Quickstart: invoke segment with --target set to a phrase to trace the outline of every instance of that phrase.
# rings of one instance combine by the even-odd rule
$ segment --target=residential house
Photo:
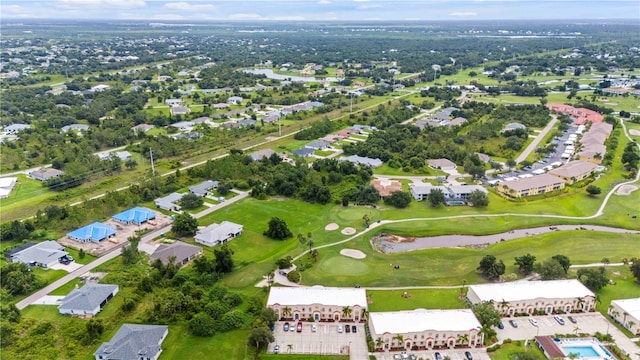
[[[221,224],[214,223],[199,232],[195,237],[195,242],[211,247],[216,245],[223,244],[241,235],[244,226],[224,220]]]
[[[513,122],[508,124],[507,124],[502,131],[502,132],[511,131],[519,129],[526,129],[526,126],[522,124]]]
[[[640,297],[628,299],[612,300],[607,314],[618,323],[635,335],[640,335]]]
[[[575,183],[583,180],[587,178],[593,174],[598,166],[591,162],[579,160],[575,161],[571,161],[564,165],[554,169],[548,172],[548,174],[562,178],[569,186]]]
[[[429,159],[427,160],[428,166],[434,169],[440,169],[444,171],[451,170],[455,170],[457,166],[456,165],[455,163],[447,159],[442,158],[440,159]]]
[[[119,213],[112,216],[112,219],[119,222],[123,224],[131,224],[140,225],[145,223],[156,218],[156,213],[149,209],[142,207],[135,207]]]
[[[518,180],[504,182],[495,187],[498,192],[499,192],[514,198],[524,197],[542,194],[558,190],[564,189],[566,183],[561,178],[547,174],[542,174],[527,178],[522,178]]]
[[[210,191],[218,187],[219,183],[218,181],[206,180],[199,184],[189,187],[190,192],[199,196],[204,197],[211,194]]]
[[[0,178],[0,199],[3,199],[8,198],[13,189],[17,182],[17,177],[2,177],[4,178]]]
[[[408,184],[409,185],[412,196],[418,201],[426,200],[431,192],[431,191],[435,190],[439,190],[444,193],[448,193],[446,187],[442,186],[434,186],[430,184],[426,183],[421,184],[415,183]]]
[[[154,128],[155,127],[154,125],[144,124],[140,124],[131,128],[131,130],[135,132],[137,131],[146,132]]]
[[[165,104],[169,106],[179,106],[183,104],[183,100],[179,98],[174,98],[172,99],[167,99],[165,100]]]
[[[13,124],[7,126],[3,128],[3,132],[7,135],[12,135],[25,130],[30,129],[30,125],[22,124]]]
[[[119,285],[89,283],[80,288],[76,288],[63,298],[58,308],[60,313],[64,315],[69,315],[81,317],[90,318],[98,314],[106,304],[110,300],[116,295],[119,290]]]
[[[379,312],[370,312],[369,317],[369,327],[372,339],[382,339],[382,349],[401,348],[408,351],[415,349],[424,349],[431,350],[435,348],[447,348],[452,349],[457,345],[474,347],[483,345],[483,335],[481,331],[481,324],[470,309],[437,310],[416,309],[407,311]]]
[[[375,158],[361,157],[356,155],[352,155],[350,156],[342,157],[338,158],[338,161],[346,161],[351,162],[355,164],[365,166],[369,166],[373,168],[377,168],[381,166],[383,163],[381,159]]]
[[[38,243],[30,242],[5,252],[5,256],[12,262],[17,263],[23,263],[32,266],[36,266],[44,268],[50,268],[51,266],[59,263],[61,259],[66,258],[69,254],[63,249],[65,248],[55,241],[49,240]]]
[[[33,171],[29,173],[29,177],[36,180],[42,181],[46,181],[52,178],[60,176],[64,174],[64,172],[56,169],[50,168],[41,168],[41,169]]]
[[[462,117],[457,117],[450,121],[449,121],[447,125],[450,126],[460,126],[464,125],[468,121],[466,118]]]
[[[228,103],[234,105],[241,105],[243,100],[243,98],[239,96],[232,96],[228,98]]]
[[[309,157],[314,154],[315,150],[308,148],[305,147],[305,148],[298,149],[292,152],[295,155],[302,157]]]
[[[255,125],[257,121],[252,119],[243,119],[238,121],[237,120],[238,125],[243,128],[245,127],[249,127]]]
[[[370,184],[377,190],[381,198],[384,198],[390,195],[394,192],[398,191],[402,191],[402,184],[398,181],[383,178],[371,180]]]
[[[176,204],[181,200],[184,195],[179,193],[174,192],[164,197],[156,199],[155,202],[156,207],[167,211],[180,212],[180,206]]]
[[[191,111],[190,110],[188,107],[180,106],[172,106],[170,109],[171,116],[172,115],[182,115],[187,114]]]
[[[99,84],[90,88],[90,92],[101,92],[111,88],[111,86],[104,84]]]
[[[180,241],[177,241],[171,244],[160,244],[150,256],[150,261],[151,263],[158,259],[165,265],[169,264],[172,259],[174,264],[180,265],[184,265],[198,256],[202,255],[202,249],[201,247],[185,243]]]
[[[288,319],[299,320],[312,318],[316,321],[334,321],[349,320],[358,322],[364,320],[364,316],[368,306],[365,289],[357,288],[345,288],[315,286],[311,287],[271,287],[266,307],[272,309],[278,314],[278,319]],[[347,307],[349,311],[345,311]]]
[[[445,199],[449,200],[460,201],[467,201],[471,193],[476,192],[474,191],[479,191],[487,195],[488,191],[482,186],[478,185],[459,185],[455,186],[446,186],[447,192],[445,192]]]
[[[548,103],[546,106],[550,111],[557,113],[568,115],[573,120],[575,125],[580,125],[588,123],[602,123],[604,118],[603,115],[596,112],[592,110],[584,108],[575,108],[569,105],[563,104]]]
[[[108,151],[110,152],[104,152],[99,154],[98,157],[102,160],[109,160],[114,157],[119,159],[122,161],[126,161],[131,159],[132,157],[131,153],[127,151],[120,151],[114,152]]]
[[[263,149],[250,154],[251,159],[254,161],[258,161],[262,160],[266,158],[270,158],[273,154],[277,154],[274,150],[270,149]]]
[[[114,237],[116,233],[116,229],[108,225],[97,222],[93,223],[85,226],[66,234],[71,239],[80,242],[86,243],[87,242],[98,242]]]
[[[120,360],[124,359],[137,360],[157,360],[162,352],[161,346],[168,333],[168,325],[163,325],[123,324],[118,331],[109,342],[103,343],[94,354],[96,360]]]
[[[229,109],[230,107],[230,105],[226,103],[217,103],[213,105],[214,109],[217,110]]]
[[[330,144],[328,142],[321,140],[317,140],[306,144],[305,148],[316,150],[325,150],[330,148]]]
[[[83,124],[71,124],[62,127],[61,130],[62,133],[66,133],[72,131],[77,132],[84,131],[88,131],[90,127],[89,125]]]
[[[181,131],[186,131],[191,129],[194,125],[195,124],[191,121],[180,121],[182,122],[177,122],[170,125],[169,126],[173,127]]]
[[[521,281],[472,285],[468,287],[467,299],[473,305],[489,301],[503,316],[512,316],[523,313],[532,314],[536,311],[542,311],[548,314],[558,311],[569,313],[573,311],[582,311],[587,312],[595,308],[595,295],[577,279],[568,280],[532,281]]]
[[[491,160],[489,155],[481,153],[476,152],[475,155],[477,155],[480,160],[481,161],[485,163],[489,163],[490,161]]]

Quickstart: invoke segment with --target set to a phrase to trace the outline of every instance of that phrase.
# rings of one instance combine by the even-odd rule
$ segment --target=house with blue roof
[[[132,224],[141,225],[149,220],[153,220],[156,216],[155,212],[149,209],[141,207],[136,207],[124,211],[113,216],[112,218],[117,221],[124,224]]]
[[[99,222],[95,222],[86,226],[73,231],[67,234],[68,237],[73,240],[84,243],[89,242],[99,242],[110,238],[115,236],[116,229],[108,225]]]

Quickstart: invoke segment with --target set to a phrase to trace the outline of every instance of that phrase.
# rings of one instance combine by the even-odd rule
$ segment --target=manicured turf
[[[348,360],[350,356],[332,355],[312,355],[290,354],[265,354],[261,355],[260,359],[265,360],[285,359],[292,360]],[[284,350],[280,350],[286,352],[286,348]]]
[[[534,354],[538,360],[542,360],[546,358],[537,346],[533,345],[525,348],[523,341],[515,341],[508,344],[503,344],[497,351],[489,353],[490,358],[493,360],[517,360],[518,358],[515,354],[526,352],[530,354]]]
[[[162,345],[162,358],[169,359],[209,359],[214,358],[237,359],[249,359],[246,341],[251,330],[237,330],[221,334],[217,334],[211,337],[197,337],[191,334],[187,329],[186,325],[180,324],[178,325],[170,325],[169,329],[169,333]]]
[[[406,290],[392,290],[388,291],[380,290],[367,290],[367,296],[370,300],[369,307],[370,312],[392,311],[409,310],[421,308],[428,309],[458,309],[467,307],[466,302],[459,299],[460,289],[408,289]]]

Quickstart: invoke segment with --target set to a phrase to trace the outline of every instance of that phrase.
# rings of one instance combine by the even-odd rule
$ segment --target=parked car
[[[394,354],[393,357],[394,360],[402,360],[400,355],[398,354]]]
[[[472,354],[468,351],[464,351],[466,352],[464,353],[467,360],[473,360]]]
[[[349,325],[346,325],[345,327],[345,331],[346,333],[350,333],[351,331],[351,329]]]
[[[289,327],[290,327],[288,322],[285,322],[283,326],[283,330],[284,332],[288,332],[289,331]]]
[[[532,325],[537,327],[538,325],[538,324],[537,320],[533,318],[529,318],[529,320]]]
[[[417,358],[414,354],[410,354],[409,357],[410,360],[417,360]]]
[[[343,327],[342,325],[338,325],[337,330],[338,333],[342,333],[343,331]]]
[[[405,352],[404,352],[400,355],[402,356],[402,360],[409,360],[409,355]]]
[[[313,324],[311,330],[312,332],[316,332],[317,330],[317,325],[315,324]]]
[[[577,323],[577,321],[573,316],[569,316],[566,318],[570,319],[568,320],[575,324]]]
[[[302,332],[302,324],[303,323],[299,322],[297,324],[296,330],[298,333]]]
[[[437,352],[434,354],[435,360],[443,360],[442,355],[438,352]]]
[[[358,326],[354,325],[352,327],[352,333],[357,333],[357,327]]]
[[[504,325],[501,321],[498,325],[499,330],[500,329],[504,329]]]
[[[565,325],[565,321],[560,316],[556,315],[555,317],[554,315],[554,318],[556,321],[557,322],[561,325]]]
[[[516,321],[512,319],[510,320],[509,321],[510,325],[515,328],[519,327],[518,326]]]
[[[280,353],[279,352],[279,345],[275,345],[273,349],[273,352],[276,354]]]

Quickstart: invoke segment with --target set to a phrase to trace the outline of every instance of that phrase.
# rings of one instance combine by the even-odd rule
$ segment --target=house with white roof
[[[447,159],[443,158],[441,159],[429,159],[427,160],[428,166],[434,169],[449,170],[455,170],[457,166],[456,165],[455,163]]]
[[[467,294],[468,301],[472,304],[476,304],[489,301],[503,316],[513,316],[517,314],[532,314],[536,311],[542,311],[548,314],[559,311],[568,313],[578,311],[587,312],[595,308],[595,295],[577,279],[567,280],[537,281],[522,281],[486,284],[470,285]]]
[[[383,342],[381,348],[385,350],[399,348],[406,350],[416,349],[429,349],[444,347],[451,349],[457,346],[482,346],[484,335],[480,332],[481,324],[470,309],[438,310],[415,309],[408,311],[380,312],[370,312],[369,317],[369,327],[372,338],[375,342],[379,337]],[[401,342],[398,335],[402,335]]]
[[[564,189],[565,185],[565,181],[561,178],[547,174],[541,174],[533,177],[512,181],[505,182],[495,187],[498,192],[509,196],[515,198],[537,195],[559,190]]]
[[[82,131],[88,131],[90,127],[89,125],[85,124],[72,124],[64,126],[61,128],[61,132],[64,133],[71,131],[79,132]]]
[[[564,165],[556,168],[548,172],[550,173],[548,174],[556,176],[564,180],[568,184],[570,185],[576,182],[582,181],[592,175],[595,171],[598,165],[591,162],[580,160],[576,161],[571,161]]]
[[[63,246],[52,240],[50,240],[37,243],[28,243],[6,252],[5,255],[11,262],[23,263],[32,266],[38,266],[46,269],[60,262],[61,258],[66,258],[69,254],[65,251]]]
[[[609,315],[612,319],[635,335],[640,335],[640,297],[628,299],[612,300],[608,312]]]
[[[17,177],[3,177],[5,178],[0,178],[0,199],[8,198],[10,194],[17,182]]]
[[[346,161],[351,162],[357,165],[362,165],[369,166],[373,168],[377,168],[381,166],[383,163],[381,159],[375,158],[363,157],[356,155],[350,155],[352,156],[342,157],[338,158],[338,161]]]
[[[224,221],[220,224],[214,223],[199,232],[195,237],[196,242],[210,247],[228,242],[230,240],[240,236],[243,230],[243,226],[229,221]]]
[[[168,335],[168,325],[163,325],[123,324],[118,331],[109,342],[105,342],[98,348],[94,354],[96,360],[136,359],[151,360],[157,360],[162,352],[161,344]]]
[[[90,283],[85,285],[81,288],[72,290],[69,294],[62,299],[59,308],[59,312],[64,315],[69,315],[90,318],[98,314],[106,304],[110,300],[116,295],[119,290],[119,285],[101,284],[96,284]]]
[[[29,173],[29,177],[36,180],[43,181],[49,180],[49,179],[63,175],[64,173],[63,171],[52,168],[42,168],[38,170],[35,170]]]
[[[24,130],[30,129],[30,125],[22,124],[13,124],[7,126],[3,128],[3,132],[7,135],[12,135]]]
[[[279,319],[305,320],[312,317],[316,321],[338,321],[343,320],[360,321],[364,319],[363,315],[368,306],[365,289],[357,288],[345,288],[315,286],[311,287],[271,287],[266,307],[273,309],[278,315]]]
[[[230,104],[237,105],[241,105],[243,100],[243,98],[239,96],[232,96],[228,98],[229,105]]]
[[[181,200],[184,194],[174,192],[164,197],[156,199],[155,202],[156,207],[168,211],[172,211],[176,212],[180,211],[180,206],[176,204]]]
[[[210,191],[218,187],[219,183],[218,181],[206,180],[199,184],[189,187],[189,191],[192,193],[197,195],[203,197],[210,195]]]

